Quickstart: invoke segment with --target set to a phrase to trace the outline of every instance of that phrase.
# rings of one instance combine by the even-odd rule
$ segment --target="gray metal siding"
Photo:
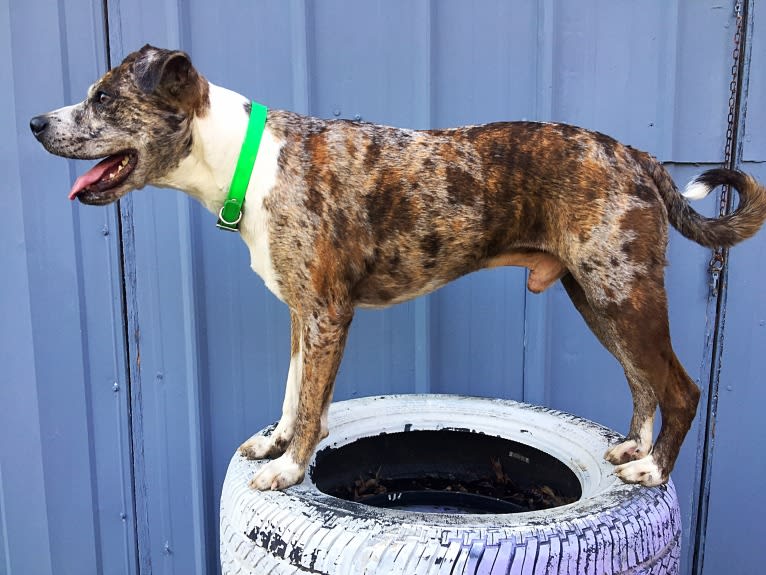
[[[0,492],[5,556],[0,572],[29,574],[94,572],[98,564],[103,573],[125,573],[133,570],[135,550],[127,416],[128,410],[122,313],[119,237],[115,208],[93,211],[75,209],[64,197],[77,167],[73,163],[45,156],[29,136],[28,123],[30,116],[80,98],[92,80],[106,70],[101,3],[82,0],[71,2],[17,2],[0,4],[0,58],[2,62],[3,168],[6,184],[0,199],[5,215],[2,231],[3,260],[0,332],[2,375],[0,409],[2,436],[0,455]]]
[[[722,573],[759,573],[762,569],[761,549],[764,535],[758,522],[766,505],[762,479],[766,470],[766,460],[754,453],[763,443],[763,414],[766,365],[766,292],[763,281],[763,266],[766,261],[766,241],[750,241],[732,251],[726,316],[726,338],[724,348],[713,449],[710,458],[711,469],[709,513],[706,532],[700,543],[704,545],[704,575],[715,575]],[[764,165],[750,166],[750,171],[762,180],[766,175]]]
[[[698,542],[704,560],[702,573],[709,575],[724,573],[760,573],[763,569],[763,562],[759,556],[764,537],[761,527],[755,523],[766,508],[766,497],[760,480],[766,473],[766,459],[753,454],[763,442],[763,409],[766,392],[766,290],[764,286],[764,265],[766,261],[766,238],[759,237],[730,251],[726,306],[726,325],[714,432],[707,463],[711,470],[709,507],[706,528]],[[745,129],[742,144],[742,167],[763,182],[766,177],[766,74],[766,11],[762,4],[756,4],[752,21],[752,35]]]
[[[146,188],[121,201],[121,210],[71,205],[63,196],[82,165],[47,156],[27,131],[29,116],[79,100],[110,59],[113,64],[145,43],[186,49],[207,78],[269,105],[326,117],[344,117],[421,128],[520,118],[569,122],[600,130],[654,154],[667,164],[679,185],[723,159],[734,19],[730,2],[680,0],[559,2],[554,0],[418,0],[205,2],[201,0],[107,0],[108,38],[101,0],[0,2],[0,95],[3,138],[0,160],[8,191],[0,195],[3,277],[0,292],[0,573],[213,573],[217,563],[217,502],[228,459],[242,439],[279,416],[289,356],[289,315],[250,270],[247,249],[237,237],[216,231],[212,216],[181,193]],[[547,404],[626,431],[630,416],[630,394],[619,365],[591,335],[559,285],[539,296],[526,293],[524,270],[504,269],[471,274],[430,296],[382,311],[358,311],[336,386],[336,399],[384,393],[425,391],[506,397]],[[766,534],[760,525],[737,530],[740,510],[766,507],[758,479],[765,471],[756,456],[739,472],[744,454],[759,452],[758,406],[766,399],[762,353],[766,337],[763,283],[765,233],[731,252],[723,364],[712,445],[705,452],[706,406],[702,406],[674,472],[684,519],[684,573],[691,573],[694,550],[699,546],[705,573],[755,573],[761,568],[753,554],[737,553],[736,571],[730,571],[733,549],[755,545]],[[712,330],[707,269],[711,253],[672,233],[667,278],[674,347],[692,377],[700,382],[707,403]],[[743,154],[745,168],[766,179],[764,71],[766,16],[755,7]],[[711,483],[707,532],[696,533],[702,482]],[[718,210],[716,197],[694,205],[711,217]],[[711,473],[702,476],[704,454]]]

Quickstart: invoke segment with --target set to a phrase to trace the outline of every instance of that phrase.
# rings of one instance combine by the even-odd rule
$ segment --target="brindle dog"
[[[671,347],[664,282],[665,255],[669,222],[686,237],[704,246],[731,246],[755,234],[766,219],[766,191],[750,175],[723,169],[708,170],[687,186],[686,198],[703,197],[718,185],[731,185],[740,193],[736,212],[712,221],[693,211],[661,164],[651,156],[593,131],[557,123],[507,122],[442,130],[417,131],[342,120],[329,121],[271,109],[249,187],[240,232],[250,250],[252,266],[274,293],[289,306],[292,324],[290,365],[282,417],[273,434],[244,442],[240,453],[251,458],[274,457],[251,481],[256,489],[281,489],[301,481],[317,441],[327,434],[326,415],[350,323],[356,306],[383,307],[425,294],[464,274],[488,267],[513,265],[529,267],[528,289],[539,293],[559,279],[593,333],[622,364],[633,395],[634,410],[627,439],[605,453],[621,480],[651,486],[666,482],[696,411],[699,394]],[[92,86],[84,102],[31,119],[31,129],[49,152],[70,158],[105,159],[76,181],[69,196],[87,204],[105,204],[148,184],[185,190],[216,214],[224,201],[249,119],[249,99],[209,83],[194,69],[187,54],[147,46],[127,58]],[[659,404],[662,428],[653,446],[653,419]]]

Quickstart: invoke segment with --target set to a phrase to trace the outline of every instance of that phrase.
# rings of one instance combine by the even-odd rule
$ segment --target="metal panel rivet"
[[[339,109],[335,109],[333,112],[333,115],[337,117],[340,116],[341,112]]]
[[[732,391],[733,389],[734,388],[730,385],[728,385],[727,388],[728,391]]]
[[[356,121],[360,121],[362,117],[360,114],[356,114],[354,117],[354,118]]]
[[[123,513],[120,513],[120,519],[124,521],[127,519],[127,514],[125,512],[121,512]]]
[[[114,382],[112,388],[113,392],[118,392],[120,388],[119,384],[118,382]]]
[[[102,228],[101,232],[103,236],[108,236],[110,232],[108,226],[104,225]]]
[[[163,550],[164,554],[169,555],[173,552],[172,551],[171,549],[168,541],[166,541]]]

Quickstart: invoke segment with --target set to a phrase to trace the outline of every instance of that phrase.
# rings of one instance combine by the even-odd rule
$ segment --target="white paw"
[[[249,459],[263,459],[269,457],[269,454],[275,449],[274,441],[271,436],[262,436],[258,436],[252,437],[242,444],[238,449],[239,453],[243,456]]]
[[[617,476],[623,481],[627,483],[637,483],[649,487],[660,485],[665,482],[661,472],[654,460],[651,454],[640,459],[617,466],[614,471]]]
[[[640,459],[646,456],[647,451],[638,441],[630,439],[612,447],[604,453],[604,459],[615,465],[627,463],[631,461]]]
[[[286,450],[292,438],[294,429],[292,425],[283,425],[280,423],[269,436],[258,435],[250,438],[237,449],[241,455],[249,459],[257,459],[274,458],[283,454]]]
[[[249,484],[251,488],[262,491],[267,490],[281,490],[301,482],[305,473],[305,469],[295,462],[289,454],[285,454],[271,461],[266,464],[258,471]]]

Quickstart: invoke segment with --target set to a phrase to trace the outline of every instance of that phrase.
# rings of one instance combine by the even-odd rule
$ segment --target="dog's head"
[[[195,70],[188,55],[183,52],[160,49],[148,45],[131,54],[117,67],[108,72],[90,88],[84,102],[32,118],[30,126],[35,136],[49,152],[63,157],[79,159],[102,159],[92,169],[77,179],[70,192],[70,199],[77,198],[84,203],[101,205],[111,203],[130,191],[158,181],[191,152],[193,117],[204,114],[208,106],[208,84]]]

